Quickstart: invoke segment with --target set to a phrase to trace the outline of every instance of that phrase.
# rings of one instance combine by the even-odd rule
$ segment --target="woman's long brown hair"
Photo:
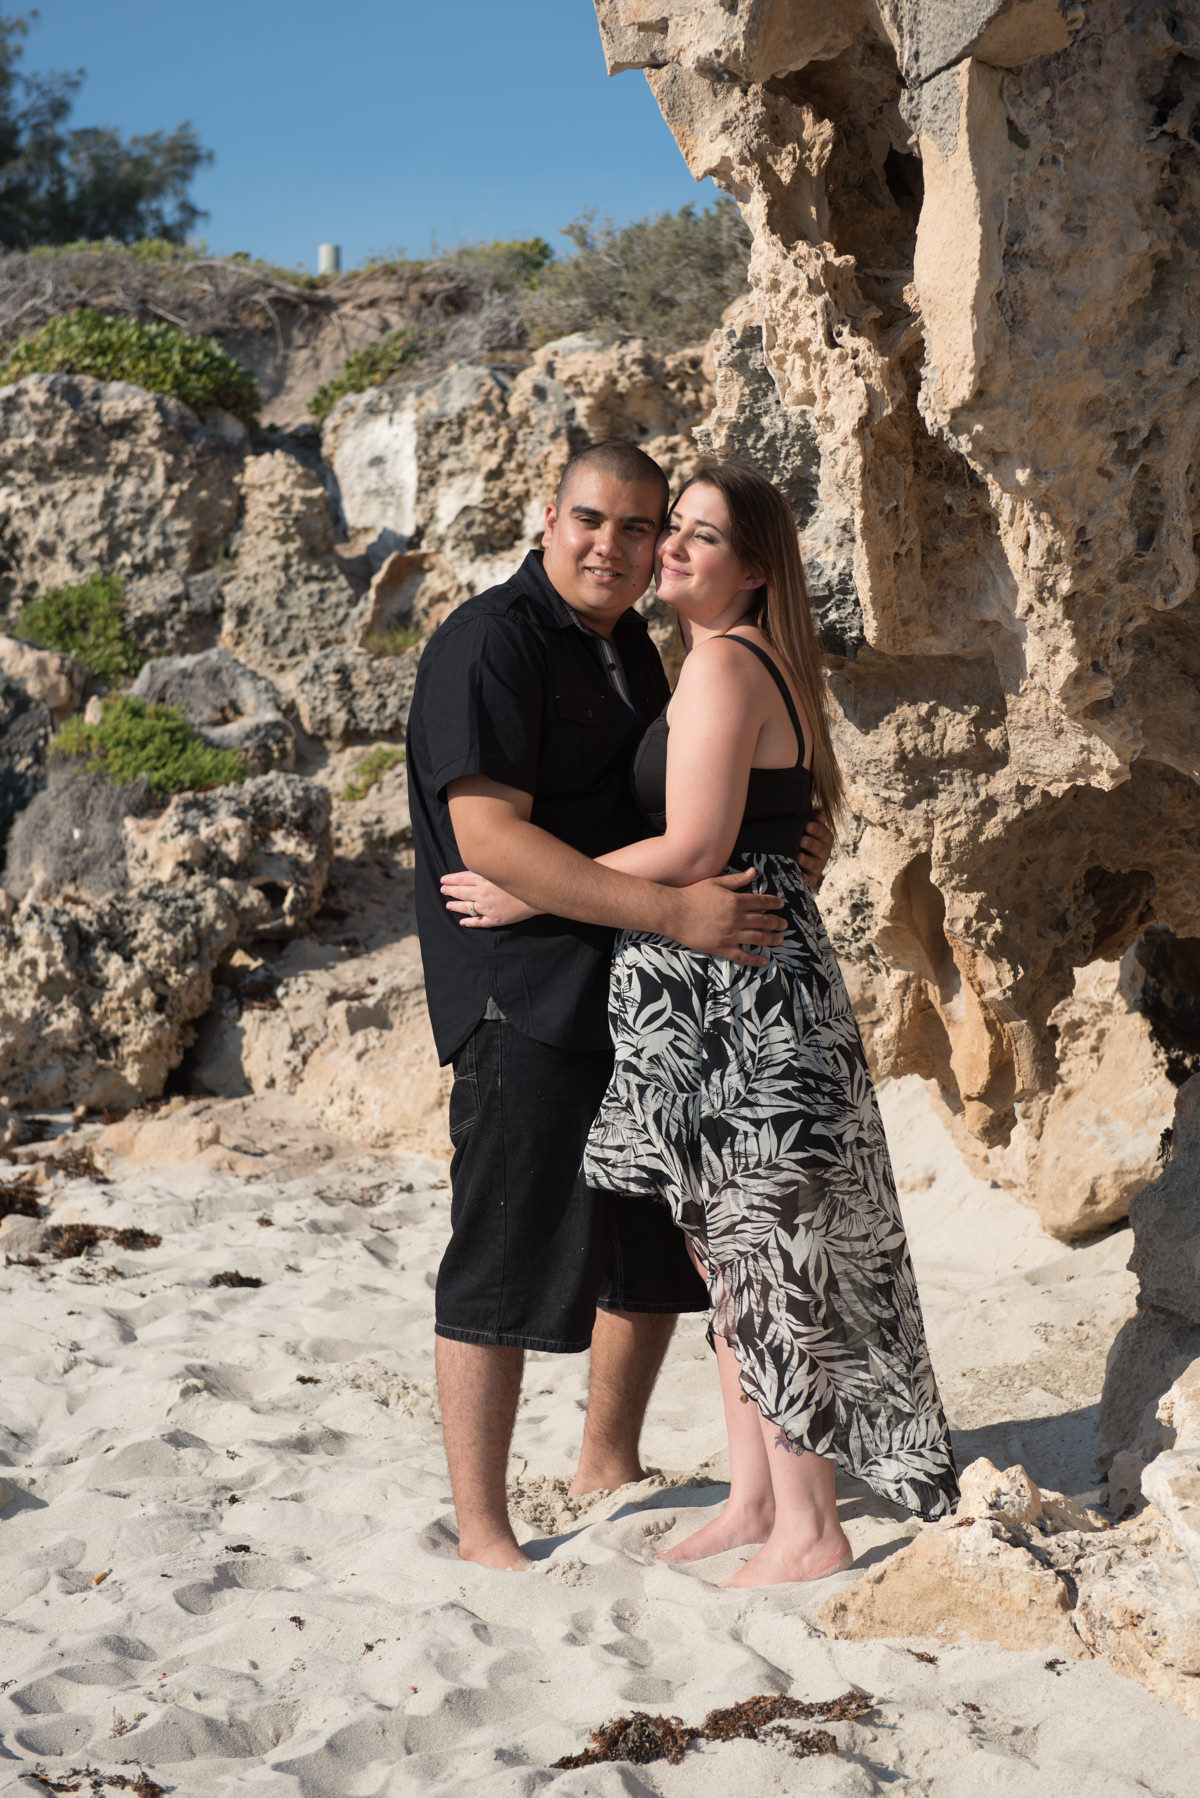
[[[730,518],[730,545],[740,560],[765,577],[764,597],[752,618],[776,651],[803,704],[812,735],[812,768],[814,797],[835,832],[845,806],[844,783],[832,743],[829,721],[830,702],[822,671],[822,654],[813,622],[794,518],[778,489],[752,466],[735,462],[721,462],[699,467],[680,491],[698,483],[711,485],[724,497]]]

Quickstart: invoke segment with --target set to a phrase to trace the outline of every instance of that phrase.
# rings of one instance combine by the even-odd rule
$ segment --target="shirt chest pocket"
[[[603,729],[610,721],[609,701],[606,692],[575,683],[563,686],[554,696],[554,703],[558,718],[569,727],[587,727]]]

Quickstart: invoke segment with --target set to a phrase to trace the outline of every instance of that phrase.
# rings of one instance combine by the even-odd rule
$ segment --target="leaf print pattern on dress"
[[[731,868],[755,868],[754,888],[783,897],[788,930],[764,967],[748,968],[688,951],[669,939],[623,932],[615,947],[609,1003],[616,1055],[613,1076],[590,1134],[583,1171],[591,1185],[666,1201],[707,1266],[714,1328],[737,1354],[743,1389],[795,1447],[827,1455],[892,1501],[929,1519],[949,1512],[958,1496],[953,1457],[932,1367],[883,1128],[857,1025],[813,896],[793,860],[762,855],[734,858]]]

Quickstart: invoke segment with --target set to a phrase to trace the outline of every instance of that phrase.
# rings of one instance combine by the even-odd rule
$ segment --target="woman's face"
[[[743,612],[751,591],[762,586],[762,578],[736,555],[731,546],[729,512],[723,495],[714,487],[699,480],[685,489],[672,509],[657,542],[655,556],[656,590],[659,598],[679,610],[688,619],[702,623],[718,623],[732,606]]]

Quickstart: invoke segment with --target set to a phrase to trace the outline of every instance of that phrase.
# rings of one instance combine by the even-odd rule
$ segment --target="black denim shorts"
[[[437,1334],[455,1340],[536,1350],[579,1352],[589,1348],[596,1307],[631,1312],[673,1313],[708,1310],[708,1292],[687,1256],[684,1238],[666,1206],[643,1197],[597,1192],[578,1178],[586,1136],[611,1072],[611,1054],[562,1050],[525,1036],[507,1021],[484,1020],[455,1057],[449,1121],[454,1153],[451,1165],[451,1239],[439,1268],[435,1309]]]

